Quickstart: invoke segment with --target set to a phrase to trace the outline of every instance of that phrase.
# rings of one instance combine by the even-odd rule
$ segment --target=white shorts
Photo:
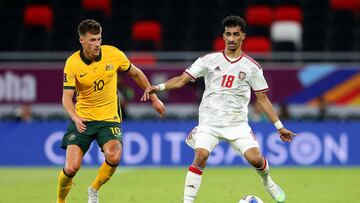
[[[200,125],[194,128],[189,134],[185,141],[188,145],[194,149],[198,148],[202,148],[207,150],[211,153],[214,148],[218,145],[221,140],[224,140],[230,143],[234,150],[243,156],[245,152],[249,149],[254,147],[259,148],[259,144],[248,123],[244,123],[237,126],[232,126],[220,127]]]

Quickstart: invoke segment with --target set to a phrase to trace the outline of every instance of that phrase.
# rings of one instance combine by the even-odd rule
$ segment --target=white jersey
[[[197,59],[185,72],[193,78],[193,82],[197,77],[204,77],[205,85],[205,89],[199,109],[199,125],[222,126],[227,126],[238,125],[244,122],[247,122],[248,106],[251,94],[251,88],[256,92],[268,91],[268,87],[261,68],[258,63],[248,56],[243,53],[238,59],[232,61],[222,52],[214,52]]]

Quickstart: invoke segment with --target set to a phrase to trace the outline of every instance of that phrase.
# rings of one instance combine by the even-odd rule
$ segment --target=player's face
[[[223,38],[225,42],[225,48],[228,50],[234,51],[239,49],[241,46],[242,42],[245,37],[245,33],[241,31],[241,30],[240,26],[236,26],[234,27],[225,27],[225,30],[223,34]]]
[[[80,42],[82,45],[83,50],[86,56],[92,59],[96,58],[100,53],[100,49],[102,41],[102,37],[101,32],[98,34],[94,34],[87,32],[85,35],[81,36],[80,37]]]

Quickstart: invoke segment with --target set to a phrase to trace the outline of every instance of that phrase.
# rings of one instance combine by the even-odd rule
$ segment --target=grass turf
[[[357,202],[360,198],[360,168],[271,168],[272,178],[286,191],[288,203],[332,203]],[[187,167],[179,168],[119,168],[112,178],[100,191],[100,203],[182,203],[183,185]],[[273,202],[262,186],[258,176],[251,168],[206,168],[196,203],[237,203],[241,197],[247,194],[252,194],[260,197],[265,203]],[[57,175],[62,168],[0,168],[0,186],[1,202],[12,203],[43,203],[56,202],[56,193]],[[76,203],[87,202],[86,189],[96,175],[97,168],[84,168],[80,170],[75,178],[75,183],[68,197],[68,203]]]

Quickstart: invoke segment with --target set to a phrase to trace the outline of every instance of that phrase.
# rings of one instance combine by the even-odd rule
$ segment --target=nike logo
[[[83,73],[85,74],[80,74],[80,77],[82,77],[88,74],[89,73]]]
[[[193,185],[186,185],[186,187],[194,188],[195,190],[195,186]]]

